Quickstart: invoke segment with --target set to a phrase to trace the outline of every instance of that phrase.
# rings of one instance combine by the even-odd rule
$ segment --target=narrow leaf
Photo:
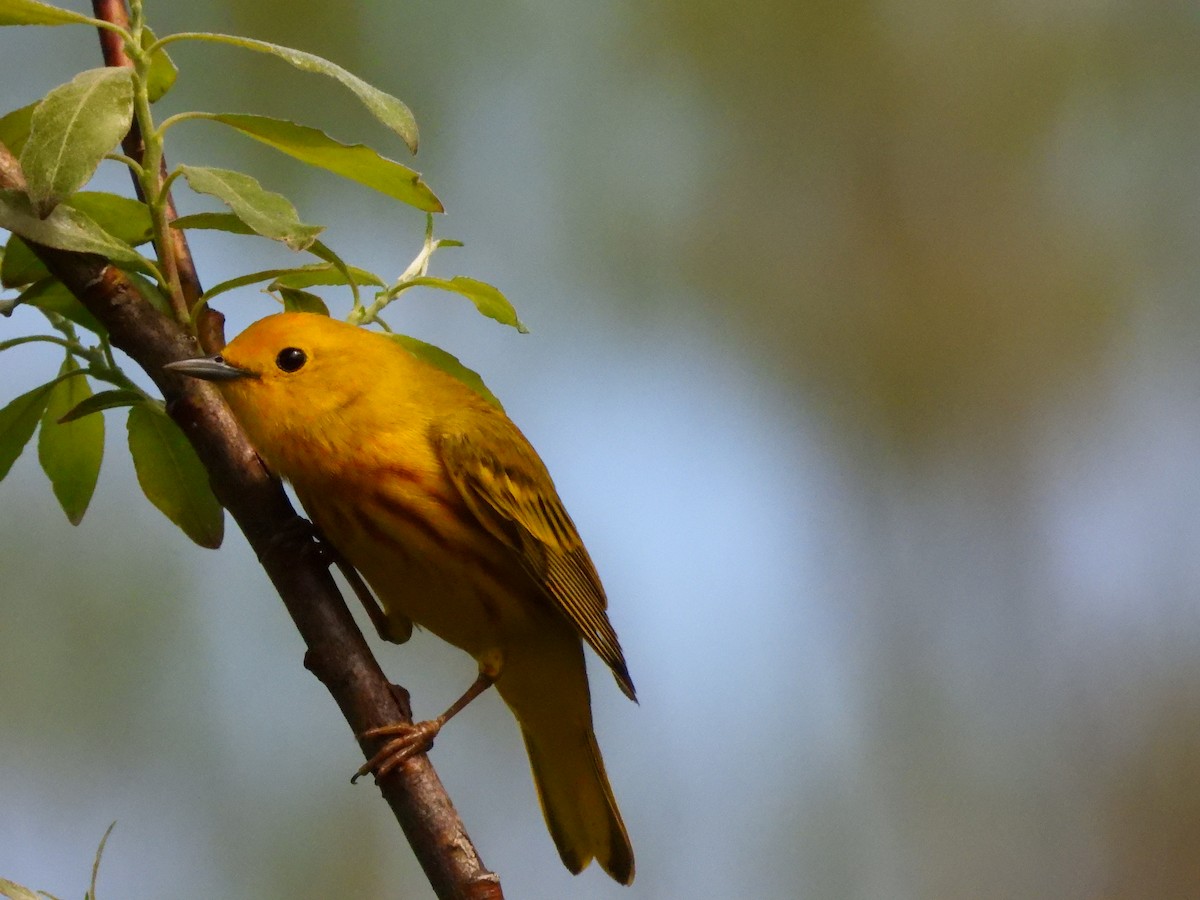
[[[285,311],[290,312],[303,312],[323,315],[328,317],[330,313],[328,308],[321,296],[305,291],[288,287],[278,286],[278,290],[283,300]]]
[[[59,424],[59,420],[93,395],[86,377],[71,377],[59,382],[51,389],[41,423],[38,448],[39,462],[52,484],[55,495],[71,523],[78,526],[93,495],[98,478],[104,446],[104,423],[102,417],[92,417]],[[63,364],[60,376],[78,372],[79,368],[71,356]]]
[[[179,170],[187,180],[193,190],[216,197],[230,207],[237,216],[257,234],[283,242],[293,250],[302,250],[309,247],[323,228],[302,223],[294,207],[284,196],[264,189],[255,179],[240,172],[204,167],[180,166]]]
[[[7,244],[3,258],[0,262],[0,286],[8,288],[19,287],[34,283],[40,279],[48,277],[49,273],[45,266],[33,253],[26,243],[19,236],[11,235]]]
[[[59,280],[50,275],[26,289],[18,298],[17,302],[60,315],[98,335],[103,335],[107,333],[105,328]]]
[[[348,145],[337,141],[318,129],[284,120],[256,115],[230,114],[210,114],[205,117],[229,126],[250,137],[304,162],[342,176],[427,212],[445,212],[442,204],[417,172],[397,162],[382,156],[363,144]]]
[[[86,398],[56,421],[60,424],[69,423],[81,418],[108,409],[132,406],[145,401],[144,396],[136,391],[122,389],[106,390]]]
[[[54,89],[38,104],[33,113],[30,133],[19,159],[28,184],[28,193],[42,218],[66,196],[81,188],[92,176],[104,155],[112,151],[129,129],[133,111],[133,74],[131,69],[123,67],[103,67],[82,72],[66,84]]]
[[[151,53],[147,81],[148,98],[152,104],[168,92],[175,82],[178,74],[178,69],[161,45]],[[147,27],[142,34],[142,46],[143,50],[149,49],[157,40],[155,34]]]
[[[90,884],[85,900],[97,900],[96,883],[98,878],[98,874],[106,844],[116,824],[116,819],[107,828],[99,843],[92,868]]]
[[[0,0],[0,26],[15,25],[42,25],[53,26],[69,24],[83,24],[96,25],[98,21],[71,11],[33,0]]]
[[[15,155],[19,156],[28,138],[33,112],[37,105],[33,103],[6,114],[0,118],[0,141]]]
[[[313,286],[335,286],[349,283],[347,272],[327,266],[314,266],[294,270],[290,273],[281,275],[267,289],[274,290],[280,287],[302,289]],[[366,285],[383,286],[383,281],[375,274],[356,267],[348,267],[348,271],[357,285]]]
[[[134,272],[126,272],[130,280],[137,289],[142,298],[164,316],[173,317],[174,313],[169,300],[164,294],[158,284]]]
[[[209,484],[207,473],[192,447],[178,427],[156,406],[144,404],[131,407],[128,419],[128,440],[139,484],[149,501],[200,546],[216,549],[222,541],[224,520],[223,510],[213,494]]]
[[[217,296],[230,290],[275,278],[309,270],[313,268],[332,271],[326,263],[319,266],[263,270],[236,277],[219,283],[206,291],[203,296],[205,301],[210,301]]]
[[[463,276],[456,276],[450,279],[445,279],[429,276],[420,276],[411,279],[409,283],[415,286],[423,286],[457,293],[470,299],[480,313],[501,323],[515,328],[521,333],[528,333],[526,326],[520,321],[513,306],[498,289],[486,283]]]
[[[35,892],[23,886],[6,879],[0,877],[0,897],[5,897],[11,900],[45,900],[40,892]]]
[[[299,280],[304,277],[297,269],[296,281],[287,281],[288,286],[300,288],[317,284],[348,284],[384,286],[385,282],[378,275],[356,267],[347,266],[341,258],[319,240],[314,240],[307,251],[332,264],[339,276],[332,271],[324,275],[319,274],[324,270],[320,267],[313,267],[307,270],[313,280],[303,282]],[[183,229],[198,229],[219,230],[237,234],[255,234],[253,230],[233,213],[217,213],[209,212],[180,217],[171,223],[171,227]]]
[[[416,153],[418,142],[418,131],[412,112],[399,99],[373,86],[334,63],[316,55],[266,42],[232,35],[190,32],[173,34],[163,39],[163,43],[178,40],[198,40],[229,44],[257,52],[273,55],[304,71],[323,75],[334,79],[353,92],[369,111],[384,125],[401,137],[412,152]]]
[[[402,334],[391,334],[390,337],[415,356],[459,380],[496,408],[503,410],[502,405],[496,396],[489,390],[479,374],[463,365],[455,356],[436,346]]]
[[[47,404],[50,392],[56,382],[52,382],[36,388],[17,397],[0,410],[0,481],[5,477],[31,437],[41,418]]]
[[[217,230],[235,234],[248,235],[257,234],[254,230],[235,214],[228,212],[203,212],[179,217],[171,221],[170,227],[182,230],[188,229],[209,230]]]
[[[35,214],[26,195],[14,191],[0,190],[0,227],[13,232],[30,241],[61,249],[102,255],[115,262],[126,263],[136,267],[146,267],[146,262],[132,247],[110,235],[87,215],[65,205],[57,206],[48,217],[42,218]]]

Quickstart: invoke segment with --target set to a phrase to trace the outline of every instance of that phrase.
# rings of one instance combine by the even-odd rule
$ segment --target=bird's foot
[[[368,730],[358,736],[364,738],[391,736],[391,740],[387,741],[371,758],[359,768],[350,781],[354,783],[368,772],[373,773],[377,782],[385,777],[410,758],[432,748],[434,740],[444,723],[440,718],[416,723],[397,723]]]

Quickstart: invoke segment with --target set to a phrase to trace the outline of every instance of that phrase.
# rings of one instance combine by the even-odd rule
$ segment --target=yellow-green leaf
[[[64,204],[86,215],[113,237],[135,247],[150,240],[152,235],[152,223],[148,207],[139,200],[107,192],[79,191],[66,200]]]
[[[363,144],[348,145],[337,141],[318,129],[288,121],[259,115],[237,114],[206,114],[206,118],[223,123],[252,138],[304,162],[337,174],[427,212],[444,212],[444,206],[416,171],[381,155]]]
[[[174,84],[178,74],[178,70],[163,47],[158,47],[151,53],[149,68],[147,76],[147,89],[150,102],[154,103],[167,93]],[[142,46],[143,50],[149,49],[157,40],[152,30],[145,28],[142,34]]]
[[[503,406],[498,399],[487,387],[479,374],[465,366],[453,355],[438,347],[407,335],[393,333],[388,336],[417,357],[459,380],[497,408],[503,410]]]
[[[24,241],[16,235],[11,235],[7,244],[3,258],[0,262],[0,286],[8,288],[19,287],[30,284],[49,276],[49,272]]]
[[[173,421],[162,411],[150,405],[137,405],[130,408],[128,420],[128,441],[139,485],[150,502],[179,527],[198,545],[216,549],[223,539],[224,513],[210,487],[207,473],[191,445]]]
[[[303,312],[329,316],[329,310],[322,297],[310,292],[280,285],[276,287],[283,301],[285,312]]]
[[[33,103],[8,113],[0,118],[0,141],[15,155],[19,156],[29,135],[32,115],[38,103]]]
[[[128,131],[133,113],[133,72],[124,67],[104,67],[81,72],[66,84],[54,89],[39,102],[33,113],[30,133],[19,158],[28,186],[28,193],[38,214],[44,217],[66,196],[81,188],[90,178],[105,155],[113,150]]]
[[[307,266],[295,268],[273,269],[249,273],[216,284],[204,293],[203,297],[207,302],[227,291],[287,275],[308,272],[314,269],[333,272],[332,267],[328,264],[320,264],[316,266]]]
[[[55,382],[40,386],[17,397],[0,410],[0,481],[6,476],[28,442],[41,419]]]
[[[86,416],[92,415],[107,409],[132,406],[145,401],[145,397],[136,391],[123,389],[113,389],[89,396],[56,421],[60,424],[69,423]]]
[[[283,242],[292,250],[303,250],[310,246],[324,227],[309,225],[301,222],[293,205],[283,195],[264,189],[257,180],[240,172],[206,167],[180,166],[179,171],[194,191],[216,197],[230,207],[235,214],[257,234]]]
[[[521,333],[528,333],[528,330],[518,317],[514,307],[498,289],[484,282],[459,275],[449,279],[427,276],[420,276],[411,279],[409,283],[415,286],[423,286],[457,293],[471,300],[480,313],[501,323],[515,328]]]
[[[62,379],[51,389],[41,423],[38,447],[39,462],[52,484],[55,495],[71,523],[78,526],[93,495],[98,478],[104,448],[104,427],[103,416],[88,417],[60,424],[58,420],[92,396],[86,377],[79,376]],[[80,371],[73,358],[68,357],[59,374],[63,376]]]
[[[18,298],[17,303],[27,304],[46,311],[58,314],[98,335],[106,335],[106,330],[101,324],[58,279],[49,276],[28,287]]]
[[[10,900],[45,900],[40,892],[36,892],[6,879],[0,877],[0,896],[6,897]]]

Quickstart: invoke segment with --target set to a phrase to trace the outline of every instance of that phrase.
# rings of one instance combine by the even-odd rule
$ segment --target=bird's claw
[[[365,774],[373,773],[377,783],[396,769],[408,759],[418,754],[428,752],[443,724],[436,719],[417,723],[397,723],[367,730],[358,736],[362,738],[393,736],[374,755],[357,770],[350,782],[354,783]]]

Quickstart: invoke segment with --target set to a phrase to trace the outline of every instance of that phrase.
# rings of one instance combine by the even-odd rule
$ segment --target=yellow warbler
[[[475,657],[480,677],[460,701],[433,722],[376,730],[401,736],[390,745],[393,765],[410,752],[424,750],[445,720],[493,682],[521,727],[546,823],[566,867],[577,874],[594,858],[618,883],[629,884],[635,875],[632,847],[613,796],[593,731],[582,637],[611,668],[622,691],[634,700],[634,688],[616,635],[607,617],[605,595],[591,560],[537,453],[507,416],[456,379],[421,360],[387,336],[314,314],[282,313],[254,323],[226,347],[220,356],[171,364],[171,369],[216,382],[268,467],[290,482],[320,533],[365,579],[382,602],[381,633],[402,642],[416,623]],[[364,770],[390,755],[386,748]]]

